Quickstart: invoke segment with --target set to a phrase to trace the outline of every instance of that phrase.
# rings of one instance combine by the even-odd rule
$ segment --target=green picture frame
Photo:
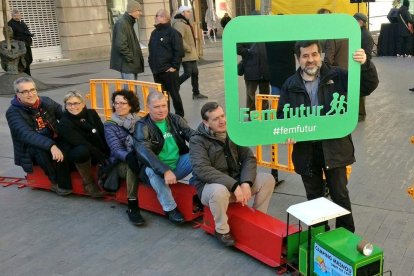
[[[223,48],[226,113],[228,134],[235,143],[245,146],[263,145],[284,143],[289,138],[299,141],[320,140],[344,137],[354,130],[358,121],[360,76],[360,64],[352,60],[352,54],[361,47],[361,30],[355,19],[351,16],[344,14],[324,14],[322,15],[289,15],[267,16],[240,16],[232,19],[226,27],[223,34]],[[265,117],[261,114],[251,113],[244,108],[239,106],[240,101],[237,70],[237,53],[236,49],[237,43],[250,43],[305,40],[325,40],[328,39],[348,39],[349,51],[348,60],[348,93],[346,101],[346,113],[332,114],[328,116],[313,116],[298,118],[276,119],[274,115]],[[259,120],[245,120],[250,115],[256,116]]]

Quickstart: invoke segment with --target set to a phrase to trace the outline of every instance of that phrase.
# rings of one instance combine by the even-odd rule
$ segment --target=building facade
[[[21,13],[23,19],[35,35],[33,42],[33,54],[35,62],[39,62],[60,59],[78,60],[108,58],[110,52],[112,27],[117,18],[125,12],[128,0],[7,0],[8,6],[6,8],[8,21],[11,17],[11,10],[17,8]],[[214,5],[220,19],[226,11],[233,17],[242,13],[247,3],[251,6],[255,0],[245,0],[239,1],[233,0],[196,0],[192,1],[186,0],[139,0],[143,6],[143,14],[135,26],[137,34],[144,49],[148,42],[150,34],[154,28],[154,17],[157,10],[161,8],[172,11],[181,5],[193,5],[195,13],[195,26],[200,26],[198,38],[201,41],[203,23],[208,1]],[[3,21],[1,12],[0,28],[3,28]],[[0,31],[0,39],[3,40],[3,35]],[[0,5],[0,11],[4,8]],[[237,10],[238,6],[242,7]]]

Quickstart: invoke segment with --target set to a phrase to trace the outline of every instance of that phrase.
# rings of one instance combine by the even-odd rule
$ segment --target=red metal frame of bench
[[[170,185],[173,196],[177,204],[177,207],[183,215],[186,221],[191,221],[203,215],[203,213],[196,208],[194,198],[198,196],[196,190],[193,186],[186,184],[178,183],[174,185]],[[155,191],[150,186],[143,183],[140,183],[138,187],[139,192],[138,193],[140,208],[162,215],[164,215],[164,211],[158,201]],[[27,182],[26,186],[34,188],[50,190],[51,183],[40,167],[35,166],[32,173],[26,175]],[[127,194],[125,181],[122,181],[120,188],[114,195],[109,195],[105,198],[125,204],[127,203]],[[78,172],[76,171],[71,173],[73,193],[77,195],[85,195],[83,189],[82,180]]]

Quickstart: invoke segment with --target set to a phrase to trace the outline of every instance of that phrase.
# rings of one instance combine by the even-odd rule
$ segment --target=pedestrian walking
[[[130,1],[127,5],[127,11],[119,19],[115,24],[113,28],[112,43],[110,62],[110,69],[120,72],[123,79],[137,80],[138,74],[144,72],[144,61],[139,41],[133,27],[136,21],[142,15],[142,8],[141,4],[135,1]]]
[[[181,6],[179,9],[177,14],[174,18],[172,25],[181,35],[182,37],[185,54],[182,60],[182,64],[184,72],[179,78],[180,85],[186,81],[187,79],[191,77],[192,92],[193,92],[192,99],[204,99],[208,98],[208,97],[200,93],[199,86],[199,72],[197,62],[199,59],[199,55],[196,46],[196,40],[193,28],[190,23],[190,19],[192,14],[192,8],[188,6]]]

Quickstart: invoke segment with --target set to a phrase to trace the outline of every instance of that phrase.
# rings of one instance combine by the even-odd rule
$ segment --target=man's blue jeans
[[[165,212],[171,211],[177,207],[177,205],[172,195],[171,189],[165,182],[163,177],[155,173],[152,168],[146,167],[145,171],[150,181],[152,188],[156,191],[158,199],[162,207]],[[173,172],[176,176],[177,181],[183,179],[192,172],[192,167],[190,162],[189,153],[181,155],[177,163],[177,167]]]
[[[281,90],[280,88],[275,86],[271,86],[271,95],[280,95]]]
[[[138,76],[138,74],[134,73],[125,73],[121,72],[121,78],[127,80],[137,80]]]

